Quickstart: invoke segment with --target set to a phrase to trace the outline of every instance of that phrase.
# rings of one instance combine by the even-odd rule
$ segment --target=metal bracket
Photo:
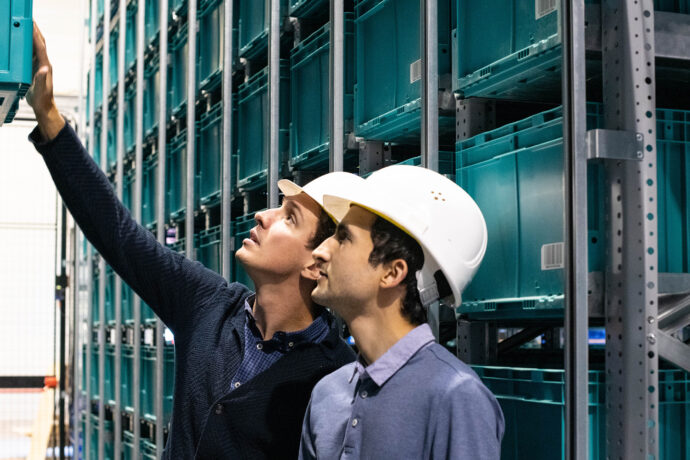
[[[497,334],[496,327],[488,323],[481,321],[473,322],[461,318],[457,320],[457,357],[466,363],[477,364],[488,364],[495,361],[497,353]]]
[[[380,141],[363,141],[359,143],[359,174],[364,175],[380,169],[390,162],[390,157],[391,153],[389,148],[385,148],[384,143]]]
[[[659,301],[659,312],[657,320],[657,326],[660,330],[670,333],[681,329],[690,324],[690,295],[685,294],[683,295],[660,296]]]
[[[644,159],[644,136],[640,133],[631,132],[606,129],[595,129],[587,131],[587,156],[589,160],[603,159],[606,160],[631,160],[640,161]]]
[[[687,345],[671,336],[663,331],[657,330],[655,334],[649,334],[648,339],[652,344],[656,340],[658,343],[658,351],[661,357],[675,365],[689,372],[690,372],[690,346]]]
[[[456,141],[464,140],[496,127],[496,100],[480,98],[469,98],[467,99],[456,99]]]

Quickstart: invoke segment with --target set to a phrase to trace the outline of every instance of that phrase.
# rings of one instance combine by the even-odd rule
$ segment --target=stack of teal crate
[[[17,111],[20,98],[24,96],[32,81],[32,54],[33,46],[32,36],[33,32],[32,17],[32,0],[0,0],[0,52],[0,125],[12,122]]]

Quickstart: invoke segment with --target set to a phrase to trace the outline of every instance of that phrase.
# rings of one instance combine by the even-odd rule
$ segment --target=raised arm
[[[44,158],[59,193],[86,237],[112,267],[176,334],[184,332],[185,325],[193,323],[195,313],[207,303],[219,289],[227,284],[222,277],[158,243],[152,234],[134,221],[129,212],[117,198],[107,178],[90,157],[71,127],[67,125],[55,106],[52,88],[52,70],[47,55],[45,42],[38,28],[34,24],[34,82],[26,98],[34,110],[39,125],[29,137]]]

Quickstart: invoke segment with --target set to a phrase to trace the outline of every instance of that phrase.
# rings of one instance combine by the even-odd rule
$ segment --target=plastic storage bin
[[[118,58],[119,42],[118,38],[119,34],[119,25],[116,25],[112,30],[109,36],[110,48],[109,53],[109,94],[116,90],[118,82]]]
[[[126,22],[125,55],[125,74],[133,67],[136,60],[136,51],[137,41],[136,37],[137,33],[137,24],[136,20],[137,16],[137,9],[136,2],[133,1],[128,5],[126,14],[127,14]]]
[[[328,163],[329,133],[329,76],[330,24],[327,24],[307,38],[291,51],[290,63],[291,69],[291,83],[290,166],[294,168],[309,168]],[[344,118],[351,128],[353,113],[354,69],[353,45],[354,35],[353,13],[345,13],[345,35]]]
[[[121,350],[121,405],[124,410],[129,412],[133,412],[133,408],[134,392],[138,390],[133,387],[134,355],[133,345],[123,344]]]
[[[158,154],[153,152],[144,162],[142,190],[142,224],[149,229],[155,226],[157,217],[157,192],[158,158]]]
[[[104,381],[105,395],[104,400],[108,405],[113,406],[115,405],[115,354],[115,346],[111,344],[107,344],[105,347],[105,377]]]
[[[187,131],[182,131],[169,142],[168,147],[168,156],[166,188],[167,195],[166,199],[167,217],[173,221],[179,221],[185,217],[187,186],[187,179],[186,175],[187,167]]]
[[[24,96],[32,81],[33,32],[32,15],[32,0],[0,0],[1,21],[0,30],[0,126],[4,123],[9,123],[13,120],[18,108],[19,99]]]
[[[143,417],[148,420],[154,422],[156,421],[155,411],[156,385],[155,368],[156,370],[156,350],[154,347],[142,346],[141,351],[142,366],[141,379],[141,398],[140,396]],[[164,350],[164,379],[163,410],[164,424],[169,418],[172,410],[172,406],[174,375],[174,352],[173,347],[166,347]]]
[[[514,0],[499,0],[488,2],[460,0],[456,2],[456,18],[457,28],[453,33],[454,48],[453,61],[453,89],[468,97],[474,96],[536,99],[544,94],[554,97],[560,96],[560,83],[561,53],[559,30],[559,3],[547,1],[521,2]],[[687,1],[654,1],[655,10],[678,12],[687,11]],[[486,26],[487,17],[491,19],[491,27]],[[585,3],[601,3],[598,1],[586,1]]]
[[[169,9],[170,13],[178,17],[186,15],[187,10],[186,6],[186,0],[169,0]]]
[[[208,206],[216,204],[220,201],[222,185],[223,129],[223,105],[221,100],[213,106],[209,111],[201,115],[198,125],[198,152],[197,159],[198,163],[199,197],[200,204]]]
[[[419,142],[421,123],[421,78],[419,0],[363,0],[355,3],[356,83],[355,89],[354,126],[355,134],[366,139],[389,141],[404,141]],[[439,76],[450,73],[450,1],[438,1]],[[455,117],[444,117],[439,118],[439,133],[455,133]]]
[[[117,107],[113,106],[108,112],[108,121],[107,144],[107,164],[106,171],[109,171],[115,168],[117,163]]]
[[[244,57],[248,59],[252,59],[266,53],[268,45],[268,33],[270,18],[269,2],[265,1],[249,0],[239,0],[239,40],[238,44],[239,52],[239,57]],[[287,0],[281,0],[281,15],[287,14]]]
[[[237,250],[242,246],[242,242],[244,239],[249,237],[249,232],[256,224],[254,217],[256,213],[251,213],[236,219],[232,222],[231,227],[232,234],[235,242],[234,246]],[[243,284],[253,290],[254,286],[253,282],[244,269],[241,263],[234,257],[232,259],[232,279],[236,282]]]
[[[224,4],[222,0],[203,0],[200,5],[199,14],[199,43],[204,45],[199,47],[198,66],[199,67],[198,78],[200,82],[200,87],[206,89],[214,88],[221,83],[221,79],[223,63],[224,45]]]
[[[126,88],[125,99],[124,124],[124,144],[125,152],[128,153],[132,151],[135,145],[136,125],[135,127],[136,119],[136,91],[135,86],[130,86]]]
[[[160,24],[159,0],[141,0],[145,2],[145,42],[148,44],[155,44],[159,38]]]
[[[100,296],[100,291],[99,286],[100,270],[97,262],[94,260],[92,271],[92,294],[91,298],[92,318],[92,322],[95,328],[100,324],[100,310],[99,306]]]
[[[95,72],[96,78],[94,84],[95,84],[94,101],[95,99],[94,105],[95,111],[98,112],[102,106],[103,102],[103,56],[102,51],[99,51],[96,56],[95,68]]]
[[[222,253],[221,234],[221,226],[218,226],[202,231],[198,235],[198,241],[197,260],[209,269],[219,273],[221,272]]]
[[[143,128],[144,138],[149,137],[158,125],[158,120],[160,89],[159,56],[155,55],[145,64],[144,77]]]
[[[106,265],[106,280],[105,303],[105,312],[106,324],[111,325],[115,325],[115,307],[115,277],[116,275],[112,268],[108,265]]]
[[[309,18],[323,16],[328,16],[329,12],[329,0],[289,0],[289,16],[300,18]]]
[[[94,162],[100,167],[101,163],[101,141],[102,125],[99,117],[94,123],[94,144],[90,148]]]
[[[564,458],[565,414],[564,389],[564,371],[560,370],[472,366],[487,387],[497,398],[504,414],[506,430],[502,442],[501,459],[529,458],[534,460]],[[686,458],[690,450],[690,425],[687,420],[690,415],[690,379],[687,373],[676,370],[659,370],[659,458],[668,460]],[[603,371],[591,370],[588,378],[589,436],[590,442],[588,459],[596,460],[606,458],[606,430],[605,375]]]
[[[238,187],[244,189],[253,189],[265,185],[267,173],[269,142],[269,117],[268,68],[264,68],[239,87],[238,92],[238,129],[237,133]],[[287,61],[282,59],[280,73],[280,105],[281,109],[279,134],[281,159],[288,149],[289,125],[289,117],[288,106],[290,93],[289,82],[289,65]]]
[[[99,459],[98,452],[98,444],[100,428],[99,423],[99,417],[92,414],[87,416],[91,416],[91,431],[86,434],[86,425],[85,420],[86,414],[82,413],[81,419],[82,427],[82,433],[86,436],[90,436],[90,445],[89,460],[113,460],[114,446],[113,422],[108,420],[104,421],[104,459]]]
[[[183,108],[186,103],[187,97],[188,65],[188,27],[185,23],[178,30],[172,38],[170,49],[170,71],[171,73],[169,93],[170,105],[173,114],[179,113]]]
[[[91,351],[91,373],[90,371],[91,399],[94,400],[100,400],[99,371],[99,361],[100,363],[99,344],[93,344]]]
[[[454,177],[455,175],[455,154],[452,152],[438,151],[439,158],[438,171],[441,174]],[[421,164],[421,156],[417,156],[398,163],[398,164],[420,166]]]

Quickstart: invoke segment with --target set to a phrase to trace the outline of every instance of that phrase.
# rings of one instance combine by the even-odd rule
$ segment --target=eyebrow
[[[348,225],[342,223],[338,223],[336,227],[335,234],[337,236],[341,236],[352,237],[352,235],[348,227]]]
[[[298,205],[292,200],[284,200],[284,204],[287,210],[289,211],[291,210],[298,214],[300,219],[302,218],[302,211]]]

